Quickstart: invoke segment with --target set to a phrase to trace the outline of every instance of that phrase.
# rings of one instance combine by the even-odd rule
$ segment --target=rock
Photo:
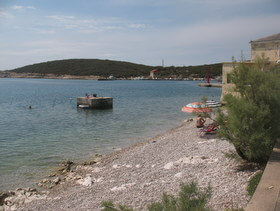
[[[92,165],[96,163],[98,163],[94,160],[90,161],[87,161],[83,162],[83,165]]]
[[[57,170],[60,172],[64,174],[71,171],[71,168],[74,163],[73,162],[68,160],[69,161],[64,161],[59,165],[63,166],[59,169]]]
[[[86,177],[86,178],[78,180],[77,183],[82,185],[85,186],[91,186],[93,183],[93,179],[89,176]]]
[[[6,198],[12,195],[10,192],[0,192],[0,206],[4,205],[4,202]]]
[[[172,168],[173,164],[173,162],[170,162],[166,164],[163,168],[168,170]]]
[[[50,177],[54,177],[58,175],[55,173],[53,173],[48,176]]]
[[[180,172],[176,174],[173,176],[176,178],[181,178],[182,176],[182,172]]]
[[[48,179],[44,179],[39,182],[41,183],[49,183],[51,181]]]
[[[58,177],[56,177],[53,181],[52,179],[52,183],[56,184],[60,184],[58,183],[62,180]]]

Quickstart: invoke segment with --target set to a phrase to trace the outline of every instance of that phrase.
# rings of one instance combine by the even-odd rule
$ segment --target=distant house
[[[251,47],[251,60],[243,63],[247,64],[245,65],[250,65],[254,64],[254,62],[258,57],[262,57],[266,58],[269,62],[274,63],[280,63],[280,33],[272,35],[252,41],[250,41]],[[234,68],[234,63],[232,62],[225,62],[224,64],[223,62],[222,75],[222,92],[221,101],[223,101],[224,94],[231,93],[238,95],[238,93],[233,93],[234,84],[231,83],[230,76],[231,73]]]
[[[250,42],[251,46],[251,60],[254,61],[257,57],[261,57],[263,56],[269,60],[267,61],[280,63],[280,33],[258,39]]]
[[[150,77],[153,79],[157,78],[159,74],[159,71],[156,69],[152,70],[150,72]]]

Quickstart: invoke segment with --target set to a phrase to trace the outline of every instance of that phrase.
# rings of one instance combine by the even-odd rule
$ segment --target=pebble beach
[[[240,169],[240,162],[226,157],[225,153],[233,151],[234,147],[226,141],[218,139],[215,135],[207,135],[200,132],[200,129],[196,128],[194,122],[186,120],[179,126],[153,138],[142,142],[100,157],[95,157],[95,160],[64,169],[63,174],[59,175],[52,175],[38,184],[42,187],[47,187],[47,183],[52,185],[43,191],[39,191],[31,189],[19,189],[3,199],[4,203],[0,210],[101,210],[101,202],[111,200],[118,204],[124,204],[134,208],[136,210],[147,210],[147,206],[153,202],[160,201],[163,192],[176,195],[180,189],[180,184],[196,181],[200,187],[205,188],[209,185],[212,187],[212,195],[210,200],[208,206],[214,210],[223,210],[227,208],[244,208],[250,199],[246,191],[248,180],[257,170],[257,168],[249,169]]]

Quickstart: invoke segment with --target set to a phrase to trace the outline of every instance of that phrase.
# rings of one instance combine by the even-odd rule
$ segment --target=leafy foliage
[[[206,205],[211,196],[211,190],[210,186],[203,190],[198,188],[195,182],[190,183],[181,185],[181,189],[178,197],[173,196],[165,193],[163,194],[161,202],[156,202],[148,206],[148,211],[210,211],[210,209],[206,208]],[[102,206],[104,211],[133,211],[133,209],[127,206],[123,205],[116,205],[111,201],[103,201]]]
[[[211,76],[221,75],[222,68],[222,64],[204,65],[199,66],[179,67],[158,67],[150,66],[119,61],[106,60],[92,59],[70,59],[68,60],[61,60],[45,62],[26,66],[19,68],[11,70],[9,71],[19,73],[35,73],[44,74],[69,75],[86,76],[90,75],[106,77],[113,75],[118,78],[122,78],[141,76],[149,76],[151,70],[157,68],[159,71],[159,78],[170,77],[183,77],[185,78],[194,75],[197,77],[205,77],[206,73],[210,71]]]
[[[210,186],[204,190],[202,190],[198,188],[196,182],[192,182],[188,184],[181,185],[181,189],[179,193],[179,196],[177,197],[164,193],[162,197],[162,201],[151,204],[148,208],[149,211],[202,211],[206,211],[211,209],[206,208],[206,204],[211,196],[211,190]]]
[[[253,196],[254,193],[259,183],[262,176],[263,172],[259,172],[253,176],[249,181],[247,188],[247,191],[249,196]]]
[[[226,95],[224,98],[226,105],[226,111],[222,112],[220,111],[216,119],[220,126],[219,135],[225,138],[233,144],[238,154],[244,159],[250,161],[261,163],[266,162],[276,141],[280,134],[280,126],[279,122],[280,116],[280,85],[279,81],[280,77],[280,70],[279,66],[272,67],[267,64],[265,60],[260,59],[254,64],[247,65],[243,63],[236,66],[231,76],[232,81],[235,85],[234,91],[239,93],[239,96],[234,96],[231,94]]]

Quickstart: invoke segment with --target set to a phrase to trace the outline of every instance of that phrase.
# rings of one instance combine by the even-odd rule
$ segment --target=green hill
[[[68,60],[61,60],[45,62],[26,66],[19,68],[11,70],[11,72],[22,73],[30,73],[51,74],[55,74],[59,75],[64,74],[68,75],[85,76],[91,75],[107,77],[113,75],[116,77],[126,77],[144,75],[148,75],[150,70],[154,67],[143,65],[126,62],[106,60],[92,59],[70,59]]]
[[[62,60],[52,61],[29,65],[11,70],[8,72],[25,73],[50,74],[61,75],[87,76],[92,75],[96,76],[107,77],[113,75],[118,78],[122,77],[124,78],[140,76],[148,77],[151,69],[159,69],[159,78],[162,77],[164,78],[169,77],[175,78],[178,77],[186,78],[190,76],[201,77],[205,77],[206,73],[210,73],[212,77],[222,75],[222,63],[216,64],[195,66],[181,67],[159,67],[136,64],[128,62],[107,60],[91,59],[69,59],[67,60]]]

